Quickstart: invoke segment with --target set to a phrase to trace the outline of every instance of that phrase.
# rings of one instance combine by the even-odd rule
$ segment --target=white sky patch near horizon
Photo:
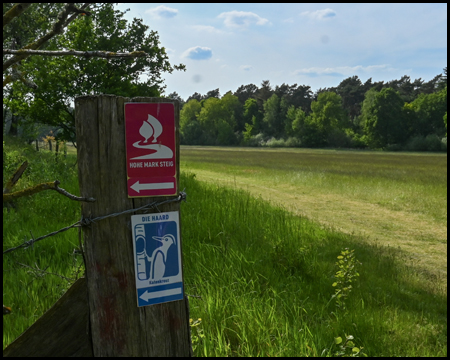
[[[419,78],[427,82],[442,72],[447,63],[447,4],[294,4],[226,3],[204,4],[124,4],[119,9],[131,8],[125,16],[130,22],[133,17],[143,18],[144,23],[158,33],[160,45],[166,48],[171,64],[186,64],[186,72],[178,71],[162,75],[167,86],[165,95],[175,91],[185,100],[195,92],[203,94],[218,87],[222,95],[230,90],[234,92],[240,86],[252,83],[260,87],[262,80],[269,80],[273,88],[284,83],[288,84],[309,85],[314,92],[319,88],[338,86],[341,81],[356,74],[363,82],[372,76],[372,81],[389,81],[408,74],[412,80]]]

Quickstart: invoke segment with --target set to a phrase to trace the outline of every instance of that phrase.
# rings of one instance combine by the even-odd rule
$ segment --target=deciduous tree
[[[342,129],[348,125],[347,119],[342,107],[342,100],[340,96],[334,92],[330,91],[319,93],[317,101],[313,101],[311,105],[312,113],[312,120],[325,135],[333,128]]]
[[[375,94],[372,104],[366,109],[365,116],[364,130],[369,140],[369,146],[377,148],[381,148],[385,147],[389,144],[400,144],[404,142],[408,136],[407,131],[408,130],[404,110],[404,102],[399,93],[391,88],[385,88]]]
[[[171,65],[164,48],[160,47],[158,34],[143,23],[141,19],[135,19],[130,23],[122,17],[126,13],[115,9],[112,4],[101,4],[84,4],[79,8],[73,4],[66,4],[50,6],[43,4],[34,4],[29,8],[31,17],[40,19],[47,16],[51,19],[56,17],[56,22],[48,29],[50,21],[41,21],[37,30],[44,35],[34,42],[27,45],[21,44],[22,48],[21,53],[8,57],[4,64],[4,76],[6,67],[6,80],[14,75],[14,66],[20,65],[20,79],[25,79],[35,85],[31,87],[23,81],[13,83],[14,98],[7,104],[13,111],[35,122],[57,126],[63,129],[62,138],[74,140],[74,124],[72,104],[74,97],[81,95],[105,93],[127,96],[160,96],[164,89],[162,73],[171,72],[175,69],[184,69],[183,65]],[[20,39],[27,41],[31,38],[24,25],[18,27]],[[25,51],[37,49],[43,50],[39,54],[49,54],[52,56],[30,56]],[[72,56],[55,56],[62,52]],[[80,14],[91,15],[77,18]],[[146,80],[142,81],[142,75],[146,75]],[[12,33],[7,39],[14,38]],[[34,26],[32,21],[29,26]]]

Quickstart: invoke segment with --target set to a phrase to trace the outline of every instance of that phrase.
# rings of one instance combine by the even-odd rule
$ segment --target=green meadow
[[[181,189],[186,188],[187,202],[181,204],[185,290],[189,297],[193,349],[196,356],[447,356],[447,293],[443,278],[447,262],[420,247],[439,246],[446,250],[446,242],[441,233],[446,226],[446,165],[446,156],[348,152],[348,160],[338,156],[342,152],[312,151],[273,151],[273,159],[266,150],[254,153],[242,149],[181,148]],[[20,249],[3,256],[3,303],[12,307],[12,313],[3,319],[3,347],[7,346],[51,306],[83,271],[81,257],[73,250],[78,248],[78,230],[71,230],[41,241],[26,249]],[[79,204],[48,190],[16,202],[16,209],[3,209],[3,249],[18,245],[33,235],[37,237],[76,222],[79,218]],[[4,182],[25,157],[31,163],[16,189],[44,181],[61,180],[61,187],[78,195],[76,155],[61,156],[56,162],[54,152],[39,152],[7,139],[4,148]],[[416,221],[429,222],[429,227],[413,237],[405,251],[406,236],[388,216],[397,213],[399,221],[412,215]],[[421,256],[427,256],[443,266],[434,270],[414,259],[410,250],[415,247]],[[348,216],[354,208],[355,229],[349,227],[335,202]],[[359,213],[370,212],[375,208],[385,212],[385,217],[373,211],[371,217]],[[365,232],[357,228],[362,224],[370,224],[371,219],[374,224]],[[385,237],[375,236],[383,225]],[[326,206],[330,208],[325,218],[320,217]],[[386,241],[390,232],[393,238],[392,244]],[[383,187],[387,187],[391,197],[384,194]],[[298,153],[303,160],[293,163]],[[317,205],[310,198],[317,197]]]
[[[305,149],[271,149],[202,147],[186,146],[181,149],[181,168],[195,173],[198,179],[245,190],[293,213],[315,221],[323,225],[348,234],[355,234],[387,246],[398,248],[420,268],[431,276],[437,277],[445,287],[447,280],[447,155],[428,153],[388,153],[384,152]]]

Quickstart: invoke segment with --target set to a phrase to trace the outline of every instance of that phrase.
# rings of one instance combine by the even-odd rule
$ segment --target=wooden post
[[[185,300],[137,308],[131,224],[131,213],[95,222],[83,230],[87,282],[93,350],[94,356],[190,356],[189,317]],[[75,101],[75,113],[80,191],[81,196],[95,197],[96,202],[82,204],[82,217],[96,217],[139,207],[154,201],[162,200],[174,197],[142,198],[129,199],[127,195],[127,185],[124,106],[125,102],[174,102],[177,140],[176,155],[177,183],[179,171],[179,105],[176,100],[157,98],[127,98],[107,95],[77,97]],[[160,206],[159,211],[179,211],[180,204],[176,202]]]

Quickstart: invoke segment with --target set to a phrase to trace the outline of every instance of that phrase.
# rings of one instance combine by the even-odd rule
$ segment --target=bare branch
[[[3,28],[7,25],[15,18],[22,14],[32,3],[19,3],[17,4],[16,4],[9,10],[3,15]]]
[[[81,9],[77,9],[74,5],[69,3],[65,5],[62,11],[57,15],[57,21],[53,25],[52,29],[46,34],[34,42],[27,45],[22,49],[37,49],[49,40],[55,36],[59,34],[63,33],[65,27],[67,27],[70,22],[77,17],[79,13],[83,13],[88,14],[86,11],[82,12],[81,10],[89,5],[89,3],[85,4]],[[3,63],[3,72],[5,72],[9,67],[18,62],[24,59],[31,54],[21,53],[10,58]],[[69,15],[74,12],[76,13],[73,16],[67,19]]]
[[[53,56],[77,56],[89,58],[92,57],[110,58],[127,57],[133,58],[136,57],[142,57],[148,55],[143,51],[136,51],[128,53],[120,53],[105,51],[86,51],[66,50],[58,51],[40,50],[22,49],[18,50],[8,49],[3,49],[3,54],[11,54],[24,55],[28,56],[30,55]]]
[[[5,187],[3,190],[3,194],[10,193],[12,189],[17,182],[20,178],[26,169],[28,165],[28,161],[24,161],[17,169],[11,177],[7,182]]]
[[[72,200],[81,201],[92,202],[96,200],[93,198],[86,198],[78,197],[69,193],[63,189],[58,187],[60,182],[57,180],[53,182],[42,183],[13,193],[3,194],[3,202],[9,202],[21,197],[28,196],[32,195],[38,192],[46,190],[55,190]]]

